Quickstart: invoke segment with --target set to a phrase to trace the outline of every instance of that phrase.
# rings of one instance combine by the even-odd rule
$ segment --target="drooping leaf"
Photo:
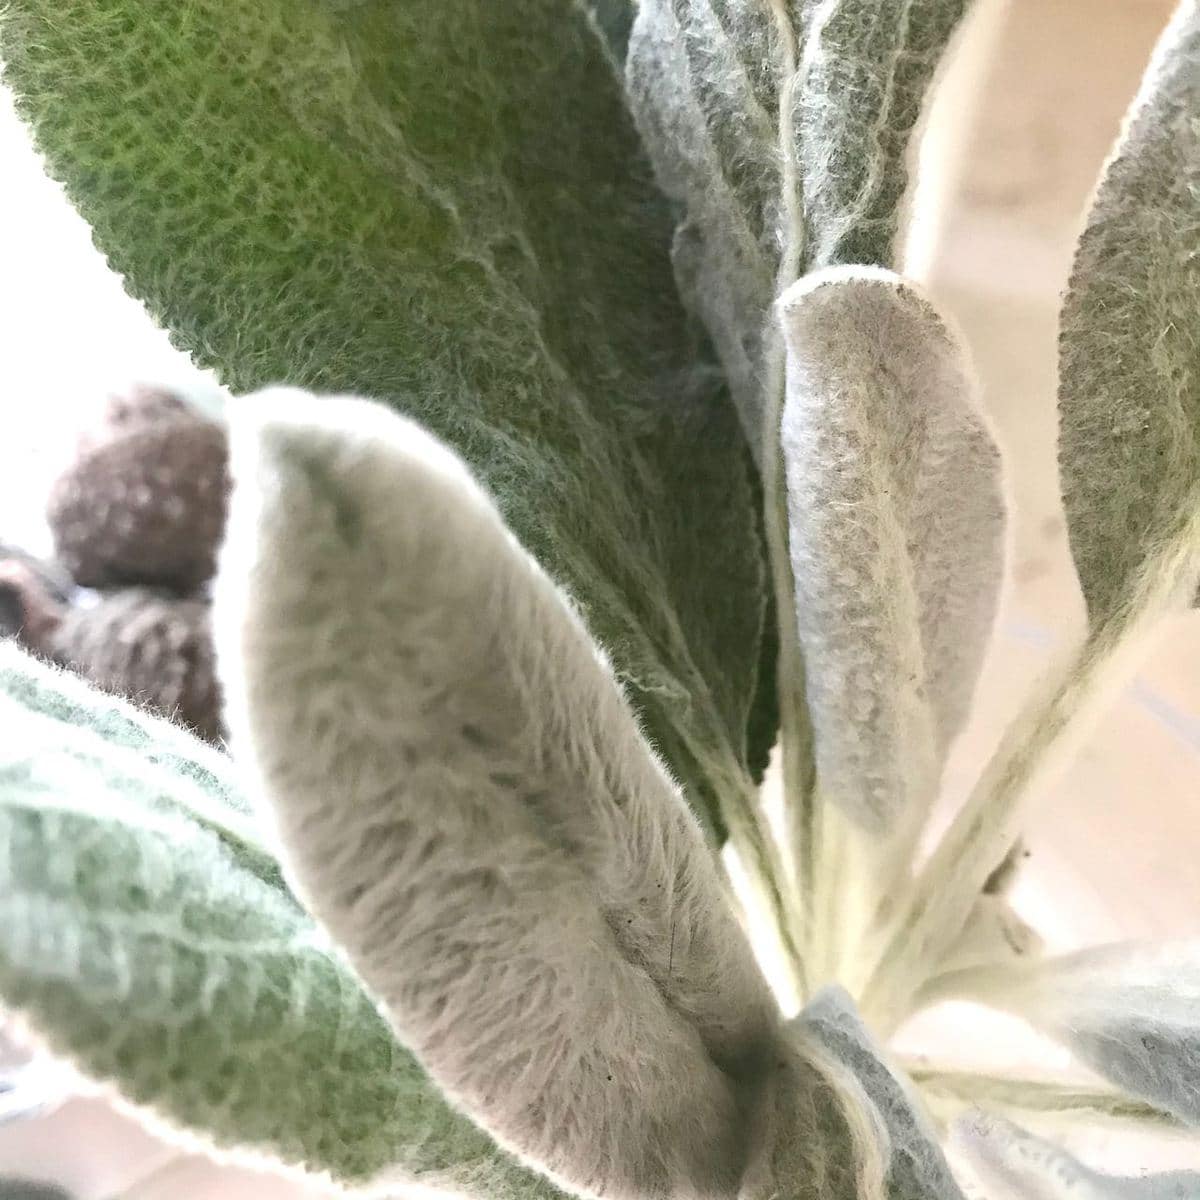
[[[234,491],[215,599],[219,662],[236,749],[271,805],[301,895],[382,1002],[397,1031],[456,1103],[567,1187],[604,1197],[719,1193],[734,1186],[740,1162],[736,1083],[756,1072],[776,1022],[775,1008],[730,909],[717,867],[681,796],[642,739],[632,712],[574,610],[515,539],[461,460],[413,423],[364,400],[316,398],[281,389],[248,398],[231,420]]]
[[[953,1141],[983,1185],[989,1200],[1191,1200],[1200,1194],[1200,1172],[1181,1171],[1123,1177],[1099,1173],[1084,1165],[1067,1151],[1003,1119],[978,1112],[954,1124]]]
[[[891,272],[839,269],[805,278],[779,301],[787,353],[787,394],[782,423],[796,617],[804,657],[820,792],[863,825],[877,830],[919,827],[935,795],[948,746],[965,721],[993,623],[1003,571],[1005,521],[998,450],[979,412],[965,352],[928,300]]]
[[[234,1156],[243,1153],[355,1185],[386,1178],[504,1197],[554,1197],[554,1188],[520,1166],[445,1101],[287,890],[234,789],[227,760],[183,733],[4,645],[0,650],[0,988],[0,1005],[23,1016],[52,1049],[160,1120]]]
[[[54,175],[63,180],[113,266],[183,347],[237,393],[280,382],[383,399],[432,429],[470,461],[527,547],[578,603],[702,822],[720,832],[719,802],[733,803],[748,790],[747,759],[760,759],[775,730],[753,723],[762,744],[747,748],[763,617],[762,561],[748,455],[723,383],[676,297],[668,255],[671,215],[649,176],[617,78],[587,14],[572,0],[487,5],[468,0],[397,4],[311,0],[104,0],[64,15],[55,0],[20,0],[5,7],[0,30],[7,78]]]
[[[1119,943],[1006,970],[979,973],[973,991],[981,1000],[1015,1012],[1065,1044],[1091,1068],[1132,1095],[1150,1101],[1193,1126],[1200,1125],[1200,941],[1155,944]]]
[[[691,0],[641,0],[629,50],[628,81],[634,110],[664,190],[685,209],[675,240],[675,269],[685,301],[701,316],[714,339],[755,452],[763,452],[764,420],[778,409],[763,390],[779,384],[767,363],[779,346],[767,333],[772,303],[800,274],[822,267],[850,263],[894,265],[902,199],[908,183],[907,147],[937,63],[966,6],[966,0]]]
[[[1071,545],[1093,624],[1103,623],[1128,604],[1158,550],[1200,506],[1200,343],[1196,315],[1200,308],[1200,204],[1200,5],[1186,0],[1161,38],[1115,154],[1109,162],[1079,245],[1063,310],[1060,343],[1060,458]]]
[[[894,1071],[860,1020],[848,995],[836,986],[821,990],[786,1028],[799,1066],[791,1069],[796,1095],[804,1097],[805,1106],[791,1105],[779,1127],[783,1140],[774,1153],[778,1165],[818,1162],[823,1168],[823,1186],[807,1190],[813,1177],[795,1169],[765,1177],[777,1194],[801,1196],[817,1195],[834,1200],[963,1200],[931,1126],[904,1080]],[[747,1195],[747,1200],[771,1194],[771,1187],[762,1187]],[[815,1090],[810,1082],[815,1071],[822,1085]]]

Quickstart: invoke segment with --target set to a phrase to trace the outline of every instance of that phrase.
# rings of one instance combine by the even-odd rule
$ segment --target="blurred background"
[[[972,726],[955,751],[947,779],[947,804],[962,794],[1005,721],[1048,657],[1080,635],[1083,611],[1069,556],[1055,469],[1056,315],[1084,208],[1154,43],[1173,6],[1168,0],[979,0],[933,100],[924,140],[905,269],[924,282],[961,326],[976,358],[987,405],[1006,455],[1015,520],[1011,581]],[[1039,795],[1015,904],[1057,950],[1128,936],[1194,936],[1200,923],[1200,612],[1165,628],[1138,677],[1114,702],[1109,716],[1068,772]],[[137,381],[178,385],[216,405],[221,389],[172,348],[92,248],[88,231],[43,172],[5,95],[0,93],[0,173],[5,221],[0,222],[0,387],[7,399],[0,443],[0,538],[38,552],[49,548],[42,510],[47,486],[70,452],[76,431],[112,391]],[[100,1097],[58,1099],[61,1089],[52,1078],[47,1112],[35,1119],[7,1122],[0,1092],[0,1172],[56,1181],[81,1200],[302,1197],[323,1193],[179,1153],[144,1132]],[[963,1060],[1002,1068],[1016,1047],[1043,1066],[1060,1055],[1009,1024],[960,1007],[936,1010],[904,1032],[913,1053],[957,1030]],[[1152,1162],[1200,1165],[1195,1146],[1147,1143],[1093,1132],[1076,1146],[1132,1172]]]

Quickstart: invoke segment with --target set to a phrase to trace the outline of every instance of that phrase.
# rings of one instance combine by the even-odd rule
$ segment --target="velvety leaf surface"
[[[1065,1150],[1005,1120],[983,1114],[973,1114],[957,1122],[951,1136],[984,1188],[988,1200],[1192,1200],[1200,1194],[1200,1173],[1185,1171],[1154,1173],[1133,1177],[1120,1177],[1093,1171]]]
[[[821,795],[874,830],[918,829],[936,794],[947,749],[967,717],[993,623],[1003,574],[1005,518],[998,449],[981,416],[966,352],[929,301],[891,272],[841,269],[812,275],[789,289],[779,303],[787,351],[787,389],[781,431],[788,500],[788,540],[794,580],[795,617],[803,650]]]
[[[851,263],[893,265],[903,196],[908,182],[907,145],[940,56],[967,4],[960,0],[641,0],[630,46],[627,73],[633,107],[664,190],[685,208],[674,247],[676,273],[684,299],[706,322],[726,370],[749,438],[760,452],[764,418],[774,411],[763,390],[772,387],[772,338],[766,334],[772,302],[799,275],[819,267]]]
[[[233,496],[213,600],[218,656],[235,755],[272,811],[297,891],[379,1000],[392,1024],[456,1104],[567,1189],[605,1199],[731,1195],[742,1165],[739,1086],[756,1076],[778,1013],[735,917],[720,869],[676,788],[648,748],[608,666],[566,599],[520,546],[461,459],[415,424],[375,403],[273,389],[246,399],[231,420]]]
[[[1089,1067],[1132,1095],[1151,1102],[1193,1126],[1200,1126],[1200,941],[1115,944],[983,976],[977,994],[986,1001],[1010,1009],[1069,1046]]]
[[[746,1200],[768,1195],[821,1196],[830,1200],[855,1200],[885,1196],[890,1200],[965,1200],[938,1145],[936,1131],[914,1101],[908,1084],[896,1074],[858,1015],[849,996],[839,988],[826,988],[817,994],[787,1026],[787,1042],[793,1047],[791,1060],[781,1052],[778,1064],[780,1079],[776,1107],[781,1115],[773,1146],[773,1171],[757,1163],[763,1154],[751,1158],[750,1187],[742,1192]]]
[[[400,1046],[353,974],[343,965],[287,890],[232,784],[227,760],[178,730],[24,656],[8,643],[0,651],[0,974],[0,1003],[24,1017],[55,1052],[72,1059],[88,1077],[115,1085],[126,1099],[211,1144],[354,1184],[385,1176],[500,1197],[555,1196],[554,1189],[519,1166],[446,1102],[407,1050]]]
[[[1093,623],[1102,623],[1128,602],[1155,551],[1200,504],[1200,343],[1196,314],[1200,309],[1200,204],[1200,7],[1187,1],[1162,36],[1119,145],[1106,170],[1080,242],[1063,311],[1060,344],[1060,459],[1071,544]]]
[[[56,0],[21,0],[6,7],[0,26],[7,78],[53,172],[92,224],[99,247],[180,345],[237,392],[281,382],[384,399],[456,446],[496,497],[508,524],[579,604],[701,820],[720,831],[717,799],[746,789],[747,760],[761,761],[775,729],[756,719],[758,745],[746,748],[759,664],[763,602],[761,553],[748,455],[723,383],[677,300],[668,257],[671,216],[649,177],[610,57],[588,14],[569,0],[537,0],[519,5],[453,0],[405,4],[308,0],[101,0],[64,15]],[[621,11],[609,2],[596,7],[620,42]]]

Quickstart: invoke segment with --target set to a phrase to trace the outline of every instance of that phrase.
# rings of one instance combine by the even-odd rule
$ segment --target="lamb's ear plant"
[[[214,603],[230,755],[5,645],[0,661],[0,1002],[49,1048],[172,1138],[374,1193],[418,1182],[480,1197],[963,1200],[960,1166],[989,1196],[1152,1200],[1200,1195],[1195,1176],[1108,1178],[1006,1121],[1116,1123],[1175,1133],[1200,1124],[1200,969],[1195,945],[1098,947],[1055,960],[1007,898],[1027,807],[1165,615],[1194,602],[1200,577],[1200,285],[1200,7],[1188,0],[1164,35],[1082,238],[1062,323],[1062,460],[1068,521],[1092,623],[1080,651],[1052,667],[930,855],[916,861],[949,745],[966,720],[999,599],[1007,538],[1002,463],[953,324],[898,270],[912,136],[962,0],[701,0],[343,3],[320,0],[107,0],[65,11],[51,0],[10,0],[0,17],[5,76],[46,157],[126,283],[187,351],[227,381],[233,490]],[[1017,1013],[1067,1046],[1092,1075],[980,1074],[896,1058],[887,1043],[909,1015],[949,996]],[[750,952],[757,932],[772,934],[799,1008],[785,1020]],[[774,838],[755,783],[778,736],[787,833]]]

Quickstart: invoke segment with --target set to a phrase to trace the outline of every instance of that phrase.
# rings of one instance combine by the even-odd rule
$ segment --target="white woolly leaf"
[[[1132,1095],[1151,1102],[1192,1125],[1200,1125],[1200,940],[1157,945],[1117,944],[980,976],[975,990],[980,998],[1019,1014],[1064,1043],[1088,1066]]]
[[[1004,515],[998,451],[979,413],[964,351],[927,300],[891,273],[837,270],[807,278],[786,293],[779,306],[787,347],[787,393],[782,424],[795,604],[821,793],[867,826],[916,826],[934,796],[948,745],[966,719],[993,621],[1003,570]]]
[[[1200,1195],[1200,1173],[1184,1171],[1128,1177],[1101,1174],[1086,1166],[1063,1149],[1003,1119],[977,1112],[956,1122],[952,1134],[953,1143],[986,1190],[988,1200],[1193,1200]]]
[[[411,1181],[510,1200],[556,1195],[549,1183],[526,1171],[451,1106],[376,1011],[359,980],[338,961],[282,881],[279,869],[246,811],[230,761],[184,732],[25,655],[0,643],[0,982],[0,1006],[19,1015],[52,1050],[165,1125],[224,1153],[300,1170],[350,1185]]]
[[[232,420],[232,512],[216,590],[218,653],[234,742],[272,809],[299,891],[383,1004],[396,1029],[452,1098],[508,1145],[578,1192],[615,1197],[718,1191],[733,1185],[739,1163],[736,1078],[756,1067],[775,1020],[773,1004],[732,915],[713,859],[679,791],[650,751],[608,665],[572,608],[512,535],[460,459],[418,427],[371,403],[279,391],[246,399]]]
[[[1159,43],[1117,149],[1106,170],[1079,245],[1062,316],[1060,378],[1060,457],[1071,544],[1092,619],[1099,624],[1128,604],[1160,547],[1200,505],[1200,346],[1196,315],[1200,310],[1200,206],[1200,4],[1185,0]]]
[[[768,317],[778,291],[806,271],[840,263],[892,264],[906,184],[908,142],[939,58],[967,3],[963,0],[641,0],[629,50],[627,77],[634,110],[663,188],[686,209],[675,243],[675,268],[683,297],[704,320],[721,356],[752,444],[761,449],[764,416],[774,408],[762,393],[771,383]]]
[[[754,1127],[750,1161],[741,1194],[743,1200],[815,1196],[838,1200],[962,1200],[962,1194],[948,1167],[932,1127],[859,1018],[848,995],[835,986],[819,992],[789,1025],[770,1065]]]

